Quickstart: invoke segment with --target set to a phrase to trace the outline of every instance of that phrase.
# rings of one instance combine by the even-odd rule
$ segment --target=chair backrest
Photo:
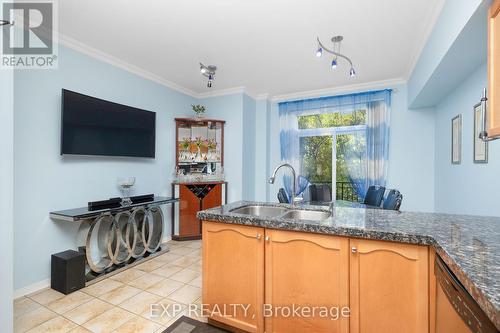
[[[332,192],[331,187],[327,184],[313,184],[309,186],[310,200],[310,201],[323,202],[331,202],[332,200]]]
[[[398,190],[393,189],[389,191],[389,192],[383,203],[383,208],[389,210],[394,210],[399,211],[402,202],[403,196]]]
[[[278,193],[277,196],[279,202],[282,203],[289,203],[288,196],[287,198],[286,191],[283,189],[285,188],[280,188]]]
[[[368,188],[364,201],[365,206],[366,205],[380,207],[380,206],[382,202],[385,191],[385,187],[376,185],[373,185]]]

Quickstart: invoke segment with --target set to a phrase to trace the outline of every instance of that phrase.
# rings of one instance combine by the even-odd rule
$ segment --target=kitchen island
[[[401,293],[402,297],[410,297],[406,301],[425,303],[419,308],[397,314],[402,318],[412,311],[409,315],[419,326],[425,321],[426,331],[433,332],[435,317],[432,302],[435,302],[435,280],[432,273],[434,268],[434,255],[439,256],[498,329],[500,325],[500,218],[427,213],[400,212],[365,208],[358,204],[351,207],[344,202],[339,202],[331,207],[308,205],[293,207],[289,205],[249,202],[242,201],[199,212],[197,217],[204,222],[204,234],[213,227],[228,226],[244,228],[229,233],[235,235],[240,234],[249,239],[251,234],[257,240],[244,250],[255,248],[256,253],[248,253],[241,260],[251,260],[252,265],[262,266],[262,274],[267,276],[257,280],[252,288],[261,288],[267,302],[280,295],[267,295],[275,292],[277,279],[281,265],[303,265],[306,269],[309,262],[323,259],[334,261],[322,264],[336,266],[334,270],[317,273],[332,274],[332,284],[337,283],[337,301],[351,306],[352,313],[348,324],[338,320],[338,331],[346,331],[348,325],[351,332],[364,332],[360,327],[363,323],[359,317],[363,299],[363,288],[370,285],[372,281],[362,275],[368,273],[362,269],[372,269],[373,277],[377,275],[376,268],[387,264],[386,270],[388,285],[380,285],[380,291],[390,292],[390,283],[397,285],[398,281],[390,281],[393,267],[401,267],[405,281],[411,290]],[[292,218],[284,211],[297,208],[307,211],[328,212],[330,216],[319,220],[312,220]],[[283,209],[283,214],[256,215],[236,212],[241,208],[250,206],[274,207]],[[256,321],[252,324],[242,323],[238,328],[248,331],[263,332],[264,323]],[[290,249],[289,257],[284,247],[274,247],[269,244],[297,244],[301,242],[305,245],[302,249]],[[204,240],[204,259],[209,258],[212,262],[204,262],[204,272],[207,265],[216,263],[210,255],[211,245],[205,246],[210,237]],[[208,295],[208,288],[213,288],[211,276],[204,276],[204,295]],[[238,251],[239,243],[228,244],[227,250]],[[266,329],[278,320],[266,318]],[[367,261],[371,254],[378,266],[374,266]],[[273,260],[280,257],[289,261],[276,264]],[[264,296],[256,295],[255,301],[264,303]],[[332,249],[330,255],[315,249]],[[301,320],[304,325],[314,325],[313,321]],[[301,255],[308,256],[307,251],[311,251],[307,262]],[[214,235],[223,233],[221,229],[214,231]],[[263,315],[259,311],[253,315],[258,317]],[[261,238],[267,248],[260,245]],[[343,294],[343,288],[351,292]],[[378,256],[385,252],[388,257]],[[422,328],[415,328],[417,333]]]

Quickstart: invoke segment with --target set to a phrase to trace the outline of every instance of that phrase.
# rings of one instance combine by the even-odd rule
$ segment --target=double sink
[[[291,208],[283,207],[265,206],[255,205],[249,205],[231,210],[230,212],[244,215],[248,215],[260,217],[277,218],[295,220],[321,221],[326,219],[330,217],[331,213],[327,211],[315,210],[308,210]]]

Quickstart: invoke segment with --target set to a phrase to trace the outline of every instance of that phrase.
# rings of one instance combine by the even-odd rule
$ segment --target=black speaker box
[[[68,294],[85,287],[85,257],[83,253],[71,250],[62,252],[51,255],[51,288],[67,295]]]

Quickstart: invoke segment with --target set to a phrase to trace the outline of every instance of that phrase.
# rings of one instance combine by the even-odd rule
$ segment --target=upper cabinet
[[[488,16],[488,80],[489,118],[488,116],[489,128],[488,133],[490,137],[500,137],[500,0],[495,0],[491,5]]]

